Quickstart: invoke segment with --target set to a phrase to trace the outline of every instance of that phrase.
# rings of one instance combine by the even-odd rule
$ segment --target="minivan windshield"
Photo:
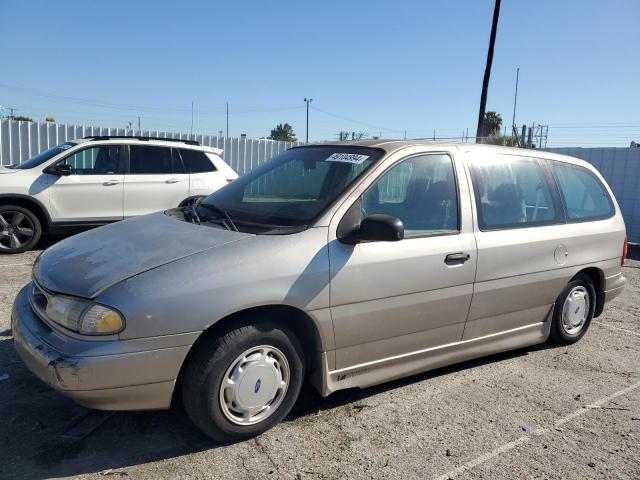
[[[68,142],[61,144],[42,152],[28,160],[10,168],[19,169],[30,169],[38,166],[63,152],[68,149],[76,145],[75,143],[71,142]]]
[[[213,208],[228,215],[241,231],[243,222],[274,227],[295,227],[302,228],[307,226],[333,202],[364,172],[383,156],[384,152],[380,149],[352,146],[312,146],[292,148],[277,156],[207,197],[197,209],[204,215]]]

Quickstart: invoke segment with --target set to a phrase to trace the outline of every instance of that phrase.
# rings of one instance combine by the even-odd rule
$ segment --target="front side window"
[[[373,148],[346,146],[314,146],[289,149],[212,194],[203,201],[203,214],[206,214],[207,205],[223,209],[236,221],[266,225],[294,227],[306,227],[346,190],[357,178],[383,155],[384,151]]]
[[[120,163],[120,147],[116,145],[104,145],[83,149],[63,159],[59,164],[63,165],[65,164],[71,166],[71,173],[75,175],[110,175],[118,172]]]
[[[180,158],[176,155],[172,155],[172,149],[168,147],[142,146],[130,145],[130,174],[176,174],[185,173]]]
[[[492,158],[473,162],[470,167],[474,187],[479,227],[483,230],[537,226],[559,223],[562,219],[560,215],[561,209],[556,205],[549,182],[542,167],[536,159],[497,155]]]
[[[603,219],[614,215],[613,204],[605,188],[593,173],[582,167],[558,162],[552,162],[552,168],[555,175],[565,203],[568,219],[573,221]]]
[[[429,154],[410,158],[395,165],[383,174],[362,196],[362,218],[374,214],[385,214],[399,218],[403,223],[406,236],[453,232],[458,230],[458,202],[456,182],[451,158],[445,154]]]

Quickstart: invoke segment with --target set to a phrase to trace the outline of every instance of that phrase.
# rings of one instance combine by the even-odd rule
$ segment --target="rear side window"
[[[557,223],[564,220],[561,216],[561,208],[552,193],[556,189],[551,187],[544,170],[537,160],[519,157],[495,156],[487,161],[475,162],[471,165],[471,171],[478,213],[479,229],[486,230],[539,226]]]
[[[574,165],[557,162],[551,162],[553,171],[557,179],[566,207],[568,219],[574,221],[603,219],[613,216],[614,210],[612,201],[605,188],[597,177],[587,169]]]
[[[196,150],[180,149],[180,154],[188,172],[193,173],[203,173],[216,171],[216,169],[212,162],[206,155],[204,152]]]
[[[130,145],[130,174],[176,174],[185,173],[181,162],[177,155],[172,155],[172,149],[165,147],[142,146]]]

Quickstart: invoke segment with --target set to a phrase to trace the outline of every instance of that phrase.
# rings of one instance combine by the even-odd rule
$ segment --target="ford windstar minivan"
[[[620,294],[625,283],[621,268],[626,252],[625,226],[615,198],[598,171],[581,160],[545,152],[478,145],[379,141],[309,145],[290,149],[207,197],[203,202],[127,220],[69,238],[48,249],[35,262],[32,281],[17,295],[11,316],[15,348],[28,367],[45,382],[85,406],[108,410],[165,409],[179,391],[189,416],[204,433],[217,440],[236,440],[259,434],[285,418],[307,377],[323,396],[343,388],[364,387],[489,354],[550,341],[564,345],[579,341],[608,301]]]

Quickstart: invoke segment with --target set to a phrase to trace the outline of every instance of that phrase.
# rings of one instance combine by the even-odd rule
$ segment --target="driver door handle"
[[[104,182],[103,185],[108,186],[112,185],[116,185],[120,183],[120,181],[116,179],[112,179]]]
[[[449,265],[454,265],[461,264],[465,262],[470,259],[470,254],[461,252],[457,253],[448,254],[445,258],[445,263]]]

